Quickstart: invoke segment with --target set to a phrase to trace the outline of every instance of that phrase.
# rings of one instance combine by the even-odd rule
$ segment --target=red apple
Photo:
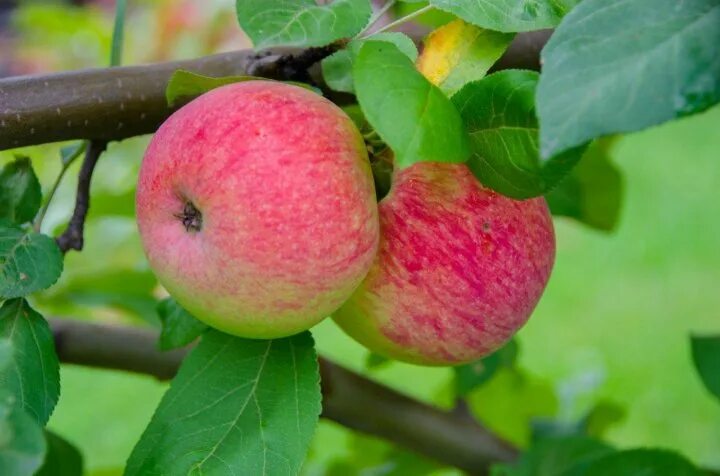
[[[249,338],[277,338],[306,330],[336,310],[351,294],[365,276],[377,251],[379,223],[373,181],[363,139],[349,118],[334,104],[309,90],[279,82],[251,81],[221,87],[201,96],[173,114],[154,135],[142,163],[137,192],[137,217],[141,238],[150,265],[168,292],[197,318],[225,332]]]
[[[353,295],[334,315],[336,322],[351,336],[376,353],[407,362],[426,365],[454,365],[476,360],[495,350],[508,340],[526,321],[536,305],[548,280],[554,260],[555,244],[553,226],[544,198],[518,201],[500,195],[482,186],[464,164],[416,163],[415,164],[395,174],[391,191],[379,204],[381,237],[378,255],[367,277]]]

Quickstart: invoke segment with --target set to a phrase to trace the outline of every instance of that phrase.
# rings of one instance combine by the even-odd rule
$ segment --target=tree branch
[[[84,243],[84,226],[90,203],[90,187],[92,175],[100,155],[104,152],[107,146],[107,142],[94,140],[88,144],[84,159],[78,177],[78,183],[76,195],[76,202],[73,214],[65,231],[56,240],[61,251],[64,253],[71,249],[82,250]]]
[[[57,141],[79,139],[111,141],[154,132],[173,110],[166,104],[165,95],[166,84],[174,71],[182,69],[210,76],[242,75],[247,74],[276,79],[304,79],[299,72],[307,69],[309,61],[315,62],[334,51],[334,47],[304,50],[289,56],[289,50],[256,54],[248,50],[221,54],[190,60],[139,66],[129,66],[0,79],[0,150]],[[516,38],[504,56],[498,61],[496,69],[509,67],[535,69],[539,67],[538,54],[549,34],[521,33]]]
[[[463,469],[473,474],[486,475],[492,463],[513,461],[518,451],[470,418],[444,411],[410,398],[329,361],[321,358],[321,368],[323,399],[323,417],[355,430],[384,438],[443,463]],[[52,319],[51,324],[58,354],[62,362],[149,374],[160,379],[172,379],[188,349],[183,349],[166,352],[157,351],[157,334],[145,329],[111,326],[66,319]]]

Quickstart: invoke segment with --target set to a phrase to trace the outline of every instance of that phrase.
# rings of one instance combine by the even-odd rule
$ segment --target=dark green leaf
[[[0,222],[0,298],[10,298],[23,296],[48,287],[55,283],[61,274],[63,266],[63,260],[61,252],[54,240],[47,236],[29,231],[24,231],[8,224]]]
[[[454,14],[468,22],[487,29],[505,32],[515,32],[528,31],[551,28],[557,25],[565,14],[577,4],[580,0],[430,0],[430,4],[440,9]]]
[[[83,476],[83,463],[82,456],[78,450],[70,443],[55,433],[46,430],[45,433],[47,449],[43,465],[34,476]]]
[[[41,425],[45,425],[58,400],[60,391],[59,376],[59,365],[52,334],[47,323],[43,317],[29,306],[25,299],[13,299],[4,302],[0,310],[0,337],[8,339],[12,345],[11,363],[0,371],[0,390],[15,397],[20,406]]]
[[[602,401],[593,407],[583,420],[584,431],[591,437],[603,437],[608,428],[621,421],[625,418],[626,412],[624,408],[614,402]]]
[[[6,165],[0,173],[0,219],[5,219],[19,224],[32,221],[39,209],[41,202],[41,188],[28,157],[17,157],[16,160]]]
[[[470,135],[472,152],[468,165],[483,184],[507,196],[520,199],[541,195],[549,190],[562,179],[581,157],[577,149],[548,160],[541,160],[538,151],[538,125],[535,113],[534,94],[539,74],[529,71],[507,70],[492,74],[480,80],[469,83],[453,96],[453,101],[460,112]]]
[[[676,0],[630,0],[609,3],[605,0],[585,0],[566,17],[544,48],[542,54],[543,73],[538,86],[537,104],[541,127],[540,133],[541,155],[546,158],[604,135],[638,130],[682,116],[701,111],[720,101],[720,5],[717,0],[687,0],[680,5]]]
[[[542,439],[523,454],[518,462],[513,465],[500,465],[493,471],[493,476],[562,476],[568,470],[583,462],[595,460],[614,451],[611,447],[597,440],[581,436],[571,436],[569,437],[558,437]]]
[[[720,335],[712,336],[691,336],[691,341],[692,355],[695,366],[706,388],[716,397],[720,399]]]
[[[159,341],[160,350],[168,350],[185,346],[189,344],[208,328],[204,323],[200,322],[172,298],[166,298],[158,304],[158,313],[162,324],[162,328]]]
[[[43,462],[46,446],[41,426],[19,406],[16,397],[0,389],[0,474],[11,476],[32,476]]]
[[[240,76],[212,77],[206,76],[183,70],[178,70],[173,73],[166,88],[166,99],[169,106],[174,106],[182,100],[185,101],[203,94],[218,87],[233,83],[259,79],[252,76]]]
[[[582,158],[569,175],[564,178],[553,190],[546,194],[546,198],[551,210],[554,215],[571,217],[587,225],[600,230],[609,231],[613,230],[618,222],[622,203],[623,191],[623,181],[620,172],[610,161],[611,150],[614,143],[614,137],[595,140],[588,148]]]
[[[4,371],[12,362],[13,352],[12,339],[5,337],[0,337],[0,372]]]
[[[580,462],[564,473],[562,476],[639,476],[701,476],[700,472],[688,461],[683,457],[675,453],[666,450],[652,449],[635,449],[612,453],[596,458]]]
[[[185,360],[128,462],[126,476],[160,474],[298,474],[320,413],[319,371],[312,338],[307,332],[289,338],[273,340],[255,340],[241,339],[212,330],[204,334],[199,344]]]
[[[353,58],[357,53],[365,40],[354,40],[349,44],[347,49],[341,50],[326,58],[321,63],[323,77],[328,86],[333,90],[350,93],[354,92],[354,85],[352,76]],[[386,41],[397,46],[399,50],[408,56],[413,62],[418,58],[418,52],[414,43],[408,36],[401,33],[393,32],[383,32],[371,36],[369,39],[375,41]]]
[[[326,5],[318,5],[315,0],[236,0],[237,16],[241,27],[252,40],[255,48],[263,48],[280,45],[306,47],[327,45],[338,39],[351,37],[360,32],[367,23],[372,11],[369,0],[335,0]]]
[[[477,387],[488,381],[500,367],[509,367],[513,365],[516,359],[518,351],[518,347],[517,342],[513,339],[496,351],[488,356],[475,362],[459,366],[454,367],[455,387],[456,395],[463,396],[467,394]]]
[[[367,356],[365,362],[365,366],[368,370],[372,370],[380,368],[385,366],[392,362],[391,360],[385,357],[380,355],[373,352],[370,352]]]
[[[368,121],[395,153],[395,163],[400,169],[421,161],[446,162],[464,162],[469,154],[468,138],[457,110],[442,92],[419,73],[411,60],[394,45],[383,41],[366,41],[361,47],[354,64],[353,75],[359,103]]]

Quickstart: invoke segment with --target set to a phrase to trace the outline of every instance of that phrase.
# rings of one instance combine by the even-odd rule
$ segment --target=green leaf
[[[346,49],[336,52],[321,61],[321,66],[323,77],[327,86],[336,91],[350,93],[354,92],[354,87],[352,75],[352,66],[353,64],[351,52]]]
[[[126,476],[156,474],[298,474],[320,414],[320,396],[318,364],[311,335],[307,332],[289,338],[273,340],[255,340],[241,339],[212,330],[204,334],[199,344],[185,360],[147,428],[129,459]]]
[[[623,181],[619,170],[614,166],[610,160],[611,151],[615,141],[614,136],[594,141],[588,148],[580,161],[570,173],[556,187],[546,194],[546,199],[553,215],[571,217],[591,227],[605,231],[612,231],[618,223],[622,204],[623,192]]]
[[[34,172],[29,158],[23,156],[6,165],[0,173],[0,219],[5,219],[20,224],[33,220],[40,207],[42,197],[40,184]]]
[[[455,391],[457,396],[462,396],[466,395],[492,378],[492,377],[500,367],[510,367],[514,364],[517,357],[518,349],[517,342],[513,339],[496,351],[488,356],[475,362],[459,366],[454,367]]]
[[[367,356],[365,361],[365,365],[366,369],[370,370],[374,370],[386,366],[393,361],[385,357],[380,355],[373,352],[370,352]]]
[[[671,451],[655,449],[635,449],[612,453],[596,458],[580,462],[561,476],[604,476],[608,475],[617,476],[701,476],[700,472],[688,461],[683,457]]]
[[[720,399],[720,335],[714,335],[712,336],[691,336],[691,343],[692,355],[695,367],[705,386],[714,396]]]
[[[171,298],[167,298],[158,303],[157,311],[162,324],[162,328],[159,340],[159,345],[161,350],[168,350],[185,346],[189,344],[202,334],[209,327],[198,320],[184,309],[181,305]]]
[[[12,362],[13,353],[13,349],[12,340],[6,337],[0,337],[0,372],[4,371]]]
[[[352,37],[361,31],[368,22],[372,12],[369,0],[335,0],[326,5],[318,5],[315,0],[236,0],[237,16],[241,27],[252,40],[256,49],[282,45],[287,46],[307,47],[327,45],[338,39]]]
[[[368,40],[352,40],[347,49],[341,50],[326,58],[320,63],[325,81],[330,88],[336,91],[354,93],[354,85],[352,76],[353,60],[354,56],[358,53],[363,43]],[[396,32],[383,32],[370,36],[369,40],[378,41],[385,41],[396,45],[398,49],[414,62],[418,56],[418,51],[413,41],[406,35]]]
[[[581,0],[430,0],[430,4],[437,8],[454,14],[466,21],[481,27],[502,32],[520,32],[551,28],[557,25],[565,14]]]
[[[15,397],[0,389],[0,474],[16,476],[32,476],[42,464],[46,448],[42,429],[39,424],[18,405]]]
[[[575,149],[549,160],[541,160],[538,151],[538,125],[535,113],[534,94],[539,75],[533,71],[505,70],[490,75],[480,80],[466,84],[452,99],[460,112],[470,135],[472,152],[468,165],[483,184],[507,196],[520,199],[542,195],[559,182],[579,160],[581,153]]]
[[[679,117],[705,110],[720,100],[720,4],[715,0],[687,0],[680,6],[676,0],[630,0],[609,3],[605,0],[585,0],[566,17],[544,48],[542,54],[543,72],[538,87],[537,104],[541,127],[540,133],[541,153],[543,157],[550,157],[594,138],[613,133],[635,131]]]
[[[516,464],[512,465],[507,464],[499,465],[493,470],[493,476],[558,476],[563,475],[570,469],[580,463],[593,460],[613,452],[613,448],[597,440],[581,436],[571,436],[567,437],[560,437],[546,438],[541,440],[524,453]]]
[[[41,425],[46,424],[58,400],[60,391],[59,376],[59,365],[52,334],[47,323],[43,317],[29,306],[25,299],[13,299],[4,302],[0,310],[0,337],[7,339],[12,343],[12,352],[9,365],[0,371],[0,390],[13,396],[25,411]]]
[[[400,169],[421,161],[446,162],[464,162],[469,154],[468,138],[457,110],[444,94],[417,71],[412,61],[394,45],[383,41],[366,41],[361,47],[354,64],[353,73],[358,101],[368,121],[395,153],[395,163]]]
[[[124,36],[124,30],[126,11],[126,6],[127,0],[116,0],[115,5],[116,6],[114,23],[111,47],[110,66],[120,66],[122,59]]]
[[[60,151],[61,162],[64,167],[68,166],[78,158],[85,150],[88,143],[84,141],[80,141],[72,144],[61,148]]]
[[[183,70],[178,70],[173,73],[166,88],[166,99],[169,106],[174,106],[181,101],[186,101],[203,94],[218,87],[233,83],[259,79],[252,76],[240,76],[212,77],[206,76]]]
[[[79,450],[70,443],[55,433],[46,430],[45,433],[47,449],[44,464],[34,476],[83,476],[83,460]]]
[[[56,282],[62,272],[63,260],[60,250],[54,240],[47,236],[29,231],[25,231],[0,221],[0,298],[10,298],[23,296],[39,290],[47,288]]]

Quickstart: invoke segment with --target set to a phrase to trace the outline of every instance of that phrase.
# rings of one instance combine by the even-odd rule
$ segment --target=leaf
[[[688,461],[683,457],[671,451],[655,449],[633,449],[609,454],[579,463],[566,472],[561,476],[635,476],[639,475],[646,476],[701,476],[700,472]]]
[[[0,474],[16,476],[32,476],[42,464],[45,451],[45,440],[40,425],[18,405],[14,396],[0,390]]]
[[[178,303],[173,298],[168,298],[159,302],[157,309],[162,325],[159,341],[159,346],[161,350],[168,350],[185,346],[189,344],[202,334],[209,327],[198,320],[188,312]]]
[[[481,27],[502,32],[520,32],[551,28],[557,25],[565,14],[581,0],[430,0],[430,4],[437,8],[454,14],[466,21]]]
[[[720,335],[712,335],[710,336],[691,336],[691,347],[692,355],[695,367],[705,386],[714,396],[720,399]]]
[[[470,135],[472,152],[468,165],[483,184],[509,197],[523,199],[542,195],[559,182],[578,161],[581,154],[576,148],[550,160],[541,160],[538,151],[538,125],[535,113],[534,94],[539,74],[531,71],[505,70],[490,75],[480,80],[469,83],[453,96],[452,100],[460,112]]]
[[[45,430],[46,445],[47,449],[43,465],[34,476],[83,476],[83,460],[79,450],[70,443],[55,433]]]
[[[18,156],[16,160],[6,165],[0,173],[0,219],[5,219],[20,224],[33,220],[40,207],[42,197],[40,184],[34,172],[29,158],[24,156]]]
[[[381,368],[386,366],[392,362],[391,360],[385,357],[380,355],[373,352],[370,352],[367,356],[365,362],[365,368],[368,370],[373,370]]]
[[[412,62],[395,45],[381,41],[367,41],[361,47],[354,64],[353,73],[358,101],[368,121],[395,153],[395,163],[401,168],[423,161],[446,162],[464,162],[469,154],[468,138],[457,110],[442,92],[423,77],[415,68]]]
[[[256,0],[236,0],[237,16],[241,27],[252,40],[255,48],[263,48],[275,46],[288,46],[307,47],[327,45],[338,39],[352,37],[361,31],[369,21],[372,11],[369,0],[335,0],[326,5],[318,5],[315,0],[265,0],[261,2]]]
[[[68,166],[84,153],[87,145],[86,141],[80,141],[61,148],[60,151],[61,162],[64,167]]]
[[[543,439],[534,445],[522,455],[519,461],[513,465],[508,464],[498,465],[493,472],[493,476],[557,476],[564,475],[566,471],[583,462],[590,461],[613,452],[613,448],[597,440],[582,436],[572,436],[568,437],[556,437]]]
[[[298,474],[320,414],[319,371],[312,338],[308,332],[284,339],[270,340],[255,340],[241,339],[212,330],[204,334],[199,344],[185,360],[147,428],[129,459],[126,476],[157,474]]]
[[[325,81],[330,88],[336,91],[354,93],[354,85],[352,76],[353,58],[359,51],[363,43],[368,40],[352,40],[347,49],[341,50],[326,58],[320,63]],[[417,49],[413,41],[406,35],[396,32],[382,32],[370,36],[369,40],[378,41],[386,41],[397,46],[400,51],[413,61],[417,60],[418,54]]]
[[[611,151],[615,142],[614,136],[596,140],[590,145],[577,165],[556,187],[546,194],[546,199],[553,215],[571,217],[591,227],[604,231],[612,231],[618,223],[622,204],[623,192],[623,181],[620,172],[610,161]]]
[[[46,424],[58,400],[60,391],[59,363],[56,353],[52,334],[47,323],[43,317],[29,306],[25,299],[13,299],[4,302],[0,310],[0,337],[7,339],[12,343],[12,352],[9,365],[0,371],[0,390],[14,397],[20,406],[42,426]]]
[[[489,69],[500,57],[513,39],[513,35],[480,28],[460,20],[456,20],[432,32],[425,41],[425,46],[417,64],[419,71],[433,83],[450,96],[459,90],[464,84],[484,77]]]
[[[114,23],[111,46],[110,66],[119,66],[122,60],[124,36],[124,31],[126,12],[126,8],[127,0],[116,0],[116,6]]]
[[[519,446],[526,446],[531,440],[531,422],[540,417],[549,417],[557,413],[558,402],[553,388],[548,382],[534,378],[515,367],[505,367],[499,369],[493,377],[483,385],[476,388],[465,397],[473,415],[481,421],[490,429],[503,438]]]
[[[594,138],[613,133],[635,131],[679,117],[705,110],[720,100],[720,5],[717,0],[689,0],[679,3],[674,0],[627,0],[620,2],[608,2],[604,0],[585,0],[565,18],[544,48],[542,54],[543,72],[538,86],[537,107],[541,125],[540,138],[542,157],[550,157]]]
[[[182,100],[187,100],[198,96],[218,87],[239,82],[259,79],[252,76],[239,76],[211,77],[198,74],[184,70],[178,70],[173,73],[166,88],[166,99],[169,106],[174,106]]]
[[[10,298],[23,296],[39,290],[47,288],[56,282],[63,270],[63,260],[62,255],[55,241],[46,235],[23,230],[7,224],[0,221],[0,298]]]
[[[517,342],[513,339],[496,351],[488,356],[475,362],[459,366],[454,367],[455,392],[457,396],[465,396],[473,390],[488,381],[496,372],[500,367],[511,367],[515,362],[518,351],[518,347]]]

